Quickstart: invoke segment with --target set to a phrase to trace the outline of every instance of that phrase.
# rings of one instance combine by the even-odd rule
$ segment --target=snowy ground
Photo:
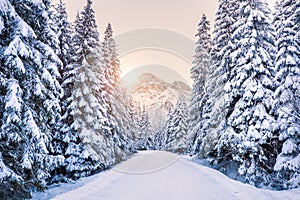
[[[87,200],[133,200],[137,199],[150,200],[183,200],[216,199],[228,200],[240,199],[244,200],[251,199],[261,200],[268,199],[277,200],[291,199],[293,200],[300,199],[300,189],[288,191],[271,191],[259,189],[230,179],[221,173],[217,171],[201,165],[194,163],[186,157],[182,157],[166,152],[155,151],[153,152],[140,152],[129,160],[120,164],[109,170],[87,178],[82,179],[72,184],[63,184],[58,187],[54,187],[48,190],[44,193],[38,193],[34,194],[34,199],[78,200],[82,199]]]

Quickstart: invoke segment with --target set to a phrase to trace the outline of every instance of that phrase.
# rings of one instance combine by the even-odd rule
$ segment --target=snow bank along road
[[[228,178],[220,172],[192,162],[188,158],[179,156],[168,152],[155,151],[153,152],[140,152],[131,159],[120,164],[108,171],[80,180],[74,184],[66,184],[50,189],[44,193],[39,193],[35,194],[34,199],[38,199],[75,200],[98,200],[171,200],[208,200],[212,199],[229,200],[239,199],[244,200],[262,200],[266,199],[279,200],[290,199],[295,200],[300,199],[300,189],[288,191],[271,191],[259,189],[252,186],[235,181]]]

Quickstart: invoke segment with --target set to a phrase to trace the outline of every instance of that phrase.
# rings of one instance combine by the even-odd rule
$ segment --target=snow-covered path
[[[279,200],[286,199],[300,199],[300,190],[284,191],[269,191],[256,188],[230,179],[217,171],[201,165],[192,162],[186,158],[177,156],[177,155],[165,152],[149,152],[138,154],[131,159],[118,165],[111,170],[85,179],[68,188],[67,185],[59,187],[62,190],[71,190],[71,191],[55,196],[54,199],[58,199],[65,200],[69,199],[73,200],[82,199],[86,200],[90,199],[109,200],[133,200],[137,199],[150,200],[176,200],[223,199],[243,199],[241,200],[254,199],[258,200],[265,199]],[[47,198],[47,194],[44,197],[37,195],[35,199]],[[55,188],[52,191],[56,189],[58,194],[62,192]],[[50,189],[47,193],[52,194]]]

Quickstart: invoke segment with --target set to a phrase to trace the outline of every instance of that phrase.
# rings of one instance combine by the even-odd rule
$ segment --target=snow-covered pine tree
[[[112,163],[111,159],[112,155],[111,145],[112,141],[107,141],[107,137],[100,129],[100,122],[106,112],[106,108],[98,100],[99,89],[101,81],[100,72],[101,60],[99,36],[97,29],[94,13],[91,7],[93,1],[87,1],[87,4],[82,12],[77,14],[74,26],[74,33],[70,51],[71,56],[70,63],[65,67],[63,75],[63,86],[65,93],[62,104],[63,112],[63,125],[61,137],[58,145],[65,157],[64,169],[61,173],[68,178],[76,179],[90,174],[90,173],[100,169],[100,170]],[[107,154],[103,149],[107,148]],[[94,144],[98,143],[99,148]],[[57,177],[58,181],[61,178]]]
[[[75,59],[81,65],[77,72],[78,76],[73,93],[74,102],[71,104],[74,108],[73,114],[74,118],[74,122],[72,126],[75,130],[79,130],[79,135],[82,141],[91,153],[98,157],[101,164],[109,166],[123,159],[123,151],[114,139],[114,130],[117,126],[110,116],[111,109],[110,105],[107,101],[107,93],[106,89],[107,81],[104,75],[105,71],[103,61],[103,57],[99,40],[99,35],[97,28],[94,11],[92,8],[92,0],[87,0],[87,3],[77,19],[77,30],[78,35]]]
[[[97,77],[97,73],[95,73],[95,66],[90,66],[84,58],[80,67],[77,71],[77,74],[74,87],[73,97],[73,101],[71,105],[73,107],[72,114],[74,118],[74,122],[71,126],[74,130],[78,131],[80,139],[85,146],[88,154],[92,155],[92,159],[96,162],[99,161],[99,166],[96,165],[95,167],[102,167],[111,165],[114,161],[113,160],[114,158],[113,143],[109,134],[110,130],[109,121],[106,116],[107,110],[99,101],[97,96],[99,92],[99,85],[101,84],[101,80]]]
[[[226,115],[227,125],[217,144],[218,158],[222,161],[237,162],[239,166],[238,172],[248,183],[260,186],[264,184],[270,184],[270,173],[274,164],[269,157],[270,153],[275,152],[275,148],[272,145],[274,118],[270,113],[274,102],[273,95],[274,83],[272,82],[274,73],[273,65],[274,45],[274,30],[269,17],[269,10],[266,3],[259,0],[244,0],[240,5],[239,11],[240,15],[240,19],[233,24],[234,31],[231,37],[232,43],[232,52],[230,56],[233,68],[231,77],[225,86],[226,98]]]
[[[145,104],[143,104],[142,111],[140,115],[139,125],[140,135],[140,139],[144,145],[144,149],[151,149],[152,147],[152,138],[150,136],[150,131],[151,123],[150,123],[148,110],[146,110],[146,108]]]
[[[60,129],[54,136],[52,142],[53,146],[52,150],[53,154],[63,155],[65,159],[63,162],[51,171],[51,178],[50,183],[64,181],[67,179],[76,179],[88,175],[99,168],[99,164],[93,156],[89,154],[79,137],[78,131],[71,125],[75,122],[72,113],[75,108],[71,105],[74,100],[72,95],[74,90],[74,85],[76,78],[76,74],[80,66],[77,59],[76,51],[81,45],[83,41],[79,39],[83,38],[80,31],[82,26],[80,19],[76,21],[74,33],[70,24],[67,19],[66,7],[63,1],[61,0],[58,4],[54,6],[54,16],[52,16],[53,23],[58,35],[58,44],[57,53],[62,63],[60,70],[62,77],[62,86],[64,90],[64,94],[61,100],[62,114],[62,125]],[[73,40],[71,41],[72,36],[73,36]]]
[[[80,14],[81,16],[81,26],[82,30],[78,29],[79,33],[80,32],[82,31],[82,35],[81,33],[83,43],[81,43],[82,47],[81,52],[76,52],[83,57],[85,57],[88,64],[93,64],[98,62],[103,62],[103,59],[100,61],[98,55],[103,56],[101,53],[100,49],[99,49],[101,45],[100,43],[99,34],[97,30],[97,27],[95,13],[92,7],[93,0],[87,0],[86,6],[84,7],[83,12],[82,10]],[[95,58],[93,57],[95,54]]]
[[[132,134],[133,138],[133,140],[136,140],[137,139],[136,135],[138,131],[138,122],[137,118],[138,112],[136,107],[135,104],[134,104],[132,99],[130,98],[128,101],[128,111],[129,119],[130,133]]]
[[[71,62],[77,63],[80,64],[83,60],[86,55],[89,55],[89,58],[87,58],[87,61],[94,62],[98,62],[92,58],[94,55],[96,60],[98,58],[97,54],[101,55],[101,53],[99,49],[100,45],[99,34],[97,30],[97,26],[95,17],[95,13],[92,7],[92,0],[87,0],[87,1],[86,5],[82,11],[77,13],[76,18],[74,24],[74,34],[72,42],[71,55]],[[96,49],[96,52],[92,52],[95,51]]]
[[[153,150],[163,150],[164,145],[163,140],[164,142],[164,134],[163,129],[156,131],[153,136],[152,139],[153,137]]]
[[[77,179],[88,175],[98,169],[104,168],[99,163],[98,159],[90,152],[87,149],[83,144],[81,139],[79,136],[79,129],[76,125],[74,120],[76,116],[76,104],[74,107],[74,102],[76,102],[76,98],[74,95],[76,91],[75,83],[77,83],[77,75],[80,71],[80,66],[76,63],[70,63],[67,67],[63,76],[63,82],[62,87],[64,88],[65,92],[62,105],[63,111],[63,117],[62,115],[63,125],[60,136],[57,140],[56,147],[56,152],[62,151],[60,152],[65,156],[65,161],[58,171],[56,171],[54,175],[53,182],[60,181],[66,178]]]
[[[203,51],[208,53],[211,51],[212,45],[211,36],[209,32],[210,32],[210,20],[209,22],[205,14],[203,14],[201,19],[198,25],[198,28],[196,36],[199,37],[197,42],[196,45],[196,52],[200,52]],[[195,54],[195,63],[196,63],[201,61],[198,60],[200,55]],[[197,69],[194,70],[197,71]]]
[[[232,32],[232,24],[236,21],[238,17],[238,13],[237,10],[239,6],[239,2],[232,0],[219,0],[217,14],[216,12],[213,34],[214,34],[213,43],[210,54],[214,63],[216,69],[220,66],[225,56],[225,52],[228,50],[230,39]]]
[[[119,103],[117,105],[118,107],[116,109],[119,114],[118,115],[117,120],[119,128],[124,132],[122,132],[118,133],[121,135],[122,139],[124,142],[125,143],[121,145],[125,145],[124,151],[127,153],[131,154],[132,150],[133,138],[134,138],[133,134],[131,130],[131,123],[130,118],[129,103],[126,89],[121,87],[120,85],[117,85],[117,95],[118,93],[117,100],[115,100]],[[127,152],[128,149],[131,152]]]
[[[128,115],[127,108],[126,95],[121,89],[118,84],[120,80],[120,62],[118,58],[117,50],[117,46],[113,37],[113,33],[111,24],[109,23],[105,31],[104,40],[102,44],[103,58],[105,85],[104,89],[106,94],[106,100],[109,107],[108,115],[110,119],[114,141],[117,146],[116,149],[122,148],[124,152],[128,150],[127,146],[129,145],[130,141],[130,133],[130,129],[128,121]],[[119,158],[126,157],[126,154],[118,156]],[[119,154],[123,154],[120,150]],[[120,162],[121,160],[117,161]]]
[[[213,30],[214,37],[212,42],[213,44],[212,49],[210,53],[213,65],[209,74],[208,79],[208,91],[215,93],[209,98],[211,104],[217,104],[212,107],[218,106],[218,100],[224,93],[223,89],[224,85],[229,79],[231,70],[229,54],[232,52],[231,45],[231,36],[233,32],[233,24],[238,20],[239,16],[238,10],[240,2],[232,0],[219,0],[218,8],[215,19],[214,32]]]
[[[84,34],[82,24],[82,17],[79,12],[77,12],[75,20],[73,24],[73,33],[72,38],[70,55],[71,57],[71,63],[80,63],[80,59],[81,60],[83,59],[79,57],[83,54],[82,45],[84,40],[83,36]]]
[[[120,62],[118,58],[117,49],[117,47],[113,38],[113,32],[112,27],[110,23],[108,23],[105,32],[104,40],[102,44],[103,53],[104,58],[105,72],[105,76],[106,78],[113,87],[116,87],[120,80]]]
[[[131,137],[131,142],[130,149],[132,149],[134,151],[140,148],[138,147],[141,146],[142,146],[141,137],[142,134],[141,129],[140,123],[141,125],[141,118],[142,110],[140,104],[141,103],[134,103],[131,98],[130,98],[128,102],[128,109],[127,107],[129,118],[127,119],[129,119],[128,123],[130,135]]]
[[[133,117],[135,122],[134,125],[137,126],[133,128],[136,132],[132,133],[134,134],[134,149],[139,150],[144,150],[151,149],[153,140],[150,136],[150,130],[149,130],[151,125],[149,119],[148,111],[147,111],[145,106],[144,103],[141,107],[141,102],[138,102],[135,106],[135,113]]]
[[[3,110],[1,117],[0,139],[2,156],[3,163],[19,177],[21,177],[25,187],[18,188],[18,184],[12,185],[18,195],[18,190],[41,189],[45,186],[46,181],[49,177],[49,171],[63,160],[61,156],[50,156],[52,134],[56,132],[60,122],[60,113],[59,98],[62,94],[62,90],[57,80],[59,77],[58,67],[61,63],[49,45],[55,35],[51,30],[48,23],[48,1],[25,1],[17,0],[15,1],[1,1],[0,5],[1,9],[0,14],[2,24],[0,36],[1,56],[1,107]]]
[[[275,78],[279,85],[278,86],[275,92],[275,103],[274,109],[277,116],[276,131],[278,131],[279,137],[279,154],[274,167],[275,171],[278,171],[278,178],[283,181],[285,188],[290,188],[299,187],[300,183],[300,103],[300,24],[300,2],[296,0],[282,0],[278,2],[275,18],[276,32],[277,55],[275,62],[275,68],[277,73]]]
[[[186,103],[185,103],[180,100],[178,100],[177,104],[174,110],[167,127],[168,127],[165,134],[166,136],[166,141],[164,149],[168,151],[169,151],[182,154],[186,152],[188,148],[187,130],[188,126],[187,119],[187,108]]]
[[[63,74],[65,69],[68,64],[70,64],[71,58],[70,58],[72,32],[73,32],[71,24],[68,20],[68,17],[65,4],[63,0],[59,0],[58,4],[54,5],[53,17],[53,24],[55,24],[55,30],[57,34],[58,40],[58,48],[59,46],[58,53],[57,53],[62,63],[62,67],[63,68],[59,69],[61,74]]]
[[[171,108],[169,108],[167,116],[163,126],[162,126],[161,130],[157,131],[159,132],[154,135],[154,142],[156,146],[156,149],[163,150],[165,150],[166,143],[167,139],[167,137],[171,132],[171,123],[173,116],[173,112],[175,111]],[[188,117],[187,119],[189,119]]]
[[[224,97],[225,95],[224,86],[230,75],[230,64],[228,54],[230,54],[230,37],[232,33],[232,25],[238,18],[237,10],[239,3],[238,1],[226,0],[220,0],[215,20],[213,44],[210,54],[211,58],[211,63],[209,68],[205,86],[206,95],[205,99],[205,103],[203,106],[203,110],[202,123],[203,125],[199,131],[202,135],[198,143],[195,147],[199,149],[198,151],[200,157],[207,157],[213,153],[215,147],[219,137],[222,133],[225,122],[225,102]]]
[[[200,131],[203,125],[203,107],[207,99],[207,95],[205,89],[205,84],[207,77],[209,69],[211,66],[211,62],[209,54],[212,45],[211,38],[209,33],[210,29],[210,24],[205,15],[203,14],[202,18],[198,26],[198,33],[195,35],[199,37],[196,46],[196,50],[195,59],[193,63],[195,65],[191,69],[190,73],[192,78],[194,82],[190,100],[189,117],[189,132],[188,134],[190,138],[192,143],[191,152],[194,153],[198,153],[201,142],[203,138],[203,134]]]

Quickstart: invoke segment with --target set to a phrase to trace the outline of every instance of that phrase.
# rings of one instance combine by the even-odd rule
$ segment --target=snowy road
[[[229,179],[224,175],[212,169],[192,162],[186,158],[165,152],[148,152],[138,154],[128,161],[124,162],[110,170],[82,180],[77,183],[72,185],[66,184],[58,188],[51,189],[42,196],[37,195],[36,199],[50,198],[56,193],[53,199],[68,200],[66,199],[77,200],[82,199],[87,200],[91,199],[108,200],[135,200],[139,199],[146,200],[193,200],[228,199],[232,200],[237,199],[247,200],[254,199],[258,200],[269,199],[275,200],[290,199],[300,199],[300,190],[284,191],[269,191],[260,189]],[[63,194],[62,190],[72,190]]]

